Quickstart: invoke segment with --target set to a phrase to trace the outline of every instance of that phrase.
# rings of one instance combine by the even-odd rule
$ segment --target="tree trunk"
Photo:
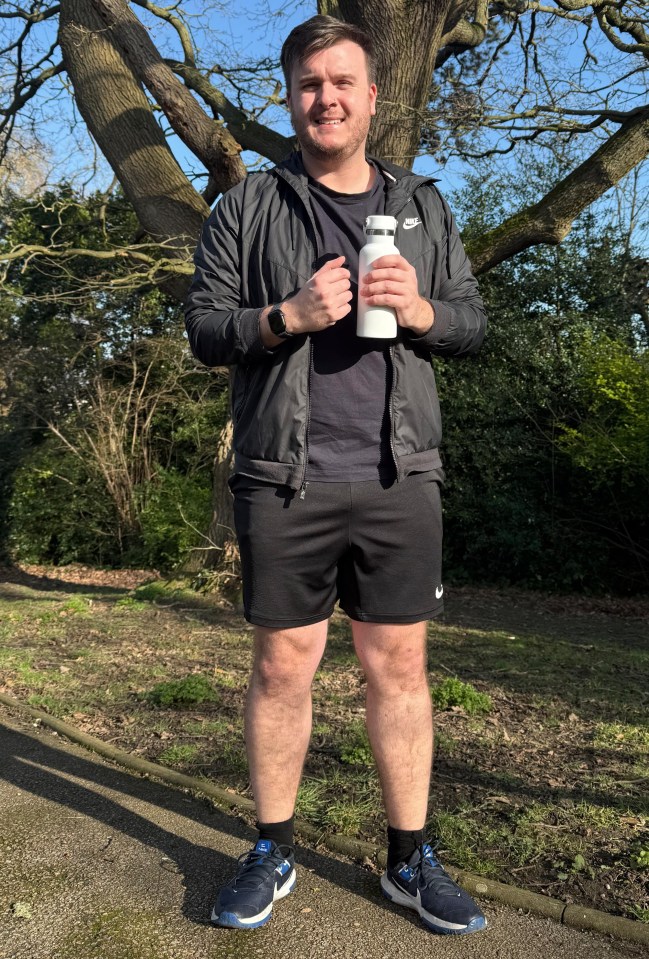
[[[213,491],[212,518],[208,534],[209,539],[215,548],[212,553],[206,556],[206,565],[213,566],[229,558],[219,556],[219,550],[227,552],[231,543],[235,540],[234,527],[233,500],[227,483],[231,472],[233,460],[233,424],[229,419],[219,436],[213,470]]]
[[[116,174],[146,233],[169,245],[171,253],[187,260],[192,254],[209,208],[181,170],[167,145],[164,134],[156,120],[143,89],[113,39],[112,34],[95,11],[91,0],[62,0],[60,19],[60,40],[68,73],[74,85],[76,103],[100,149]],[[224,430],[219,439],[214,472],[214,514],[208,536],[220,550],[206,550],[197,554],[196,567],[218,565],[223,551],[232,559],[232,500],[227,485],[231,459],[231,425]],[[188,276],[176,276],[168,288],[181,302],[187,292]]]
[[[318,7],[320,13],[333,15],[363,28],[374,38],[377,56],[377,70],[376,81],[378,88],[377,114],[372,123],[368,145],[371,153],[406,167],[411,168],[417,154],[420,140],[422,116],[428,106],[433,73],[442,37],[453,0],[383,0],[381,4],[367,3],[362,0],[320,0]]]
[[[67,72],[74,86],[76,104],[98,146],[116,174],[146,233],[169,246],[169,252],[186,259],[191,255],[209,209],[182,171],[173,156],[142,88],[114,42],[111,29],[106,27],[89,0],[61,0],[59,38]],[[175,276],[167,287],[180,299],[184,297],[188,283],[187,276]]]

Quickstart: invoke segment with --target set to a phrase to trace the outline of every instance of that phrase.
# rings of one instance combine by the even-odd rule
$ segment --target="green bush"
[[[170,570],[194,547],[207,545],[204,536],[210,522],[212,495],[209,471],[199,475],[184,475],[176,470],[159,469],[154,481],[142,488],[141,493],[144,504],[140,513],[142,543],[139,548],[144,566]]]
[[[200,704],[204,702],[217,702],[219,697],[207,677],[201,675],[193,674],[182,679],[162,682],[158,684],[143,697],[149,702],[157,706],[173,708],[186,707]]]
[[[53,437],[48,437],[41,445],[29,453],[13,475],[13,489],[8,509],[10,528],[9,547],[12,558],[26,562],[48,562],[59,564],[77,562],[100,565],[110,565],[120,561],[120,547],[115,535],[116,518],[101,481],[89,471],[81,460],[61,447]]]
[[[474,715],[491,711],[492,707],[492,701],[489,695],[478,692],[471,684],[465,683],[456,677],[448,677],[439,685],[431,689],[431,695],[434,703],[441,709],[449,709],[453,707],[461,707],[468,715]]]

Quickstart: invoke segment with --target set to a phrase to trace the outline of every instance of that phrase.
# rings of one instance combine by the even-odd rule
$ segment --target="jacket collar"
[[[404,197],[410,197],[417,188],[424,184],[438,182],[435,178],[420,176],[402,167],[371,155],[367,153],[366,157],[368,161],[372,161],[387,177],[389,185],[389,190],[404,194]],[[302,160],[301,152],[295,150],[283,161],[274,168],[275,172],[292,185],[302,194],[307,189],[307,175]]]

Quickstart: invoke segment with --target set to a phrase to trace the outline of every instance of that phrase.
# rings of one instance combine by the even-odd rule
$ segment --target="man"
[[[252,929],[270,919],[272,904],[294,888],[293,821],[295,801],[311,729],[311,684],[325,647],[328,621],[337,600],[351,619],[354,646],[367,678],[366,725],[378,769],[388,821],[388,865],[380,884],[387,898],[418,911],[425,924],[435,932],[458,934],[480,930],[487,924],[477,905],[443,871],[424,835],[432,754],[432,712],[426,672],[426,621],[441,611],[440,417],[430,354],[465,354],[477,350],[484,336],[485,311],[450,212],[431,180],[366,156],[365,145],[377,97],[372,41],[364,32],[331,17],[316,16],[293,30],[281,49],[288,103],[301,150],[269,172],[253,174],[222,197],[207,222],[195,258],[196,270],[185,313],[193,353],[208,366],[231,364],[235,462],[231,484],[242,567],[245,616],[254,626],[254,662],[245,709],[246,743],[260,839],[242,861],[236,877],[220,891],[211,919],[217,925]],[[365,218],[374,213],[397,217],[396,245],[401,253],[376,260],[362,289],[358,289],[357,265]],[[354,332],[357,296],[395,310],[400,334],[395,341],[359,339]]]

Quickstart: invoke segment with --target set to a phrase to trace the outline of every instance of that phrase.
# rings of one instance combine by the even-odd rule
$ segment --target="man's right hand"
[[[295,296],[283,302],[282,308],[285,315],[287,331],[294,334],[318,331],[333,325],[349,313],[351,309],[352,292],[350,286],[350,272],[342,266],[346,257],[340,256],[326,262],[307,282]]]
[[[281,303],[281,308],[284,313],[287,331],[294,335],[322,330],[336,323],[351,311],[351,301],[353,297],[350,286],[350,272],[342,266],[346,257],[340,256],[325,263],[307,282],[296,295]],[[260,330],[262,341],[266,347],[271,349],[287,341],[272,334],[268,322],[268,314],[272,307],[268,306],[262,313],[260,319]]]

